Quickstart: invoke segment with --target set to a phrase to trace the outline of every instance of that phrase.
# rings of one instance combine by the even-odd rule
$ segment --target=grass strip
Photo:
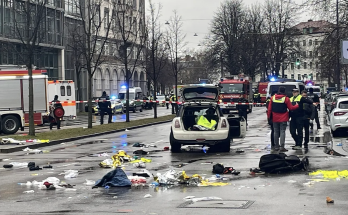
[[[174,115],[169,115],[167,116],[162,116],[155,119],[153,118],[148,118],[144,119],[134,120],[130,122],[119,122],[108,124],[99,125],[95,125],[92,129],[82,128],[76,128],[56,130],[46,132],[38,133],[34,136],[25,135],[15,135],[5,136],[1,138],[12,138],[18,140],[37,139],[54,141],[55,140],[77,137],[82,136],[89,135],[111,131],[130,128],[131,127],[144,125],[159,122],[171,120],[176,116]]]

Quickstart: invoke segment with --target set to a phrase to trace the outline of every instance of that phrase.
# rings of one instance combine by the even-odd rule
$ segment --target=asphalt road
[[[247,132],[247,137],[243,139],[235,139],[230,153],[205,153],[198,148],[194,151],[185,151],[176,155],[162,149],[169,145],[170,123],[132,130],[74,142],[43,148],[49,152],[42,154],[27,154],[23,151],[10,154],[0,154],[1,166],[10,162],[35,162],[40,166],[50,163],[54,169],[29,172],[28,168],[16,169],[0,169],[0,206],[2,214],[113,214],[117,213],[142,214],[190,215],[194,213],[201,214],[292,214],[346,214],[348,194],[344,189],[348,184],[345,179],[316,183],[309,186],[303,184],[308,182],[308,172],[280,175],[251,176],[248,172],[250,168],[258,167],[259,159],[262,155],[269,153],[270,146],[269,129],[266,122],[265,111],[264,107],[257,107],[248,117],[249,128]],[[152,159],[151,163],[147,164],[147,168],[152,174],[164,173],[168,170],[173,169],[177,171],[185,170],[188,175],[197,174],[207,177],[212,176],[212,166],[216,163],[222,163],[226,166],[232,166],[242,173],[238,176],[228,176],[230,185],[219,187],[193,187],[187,186],[165,187],[116,188],[108,189],[101,188],[93,189],[89,186],[84,185],[85,179],[96,180],[100,179],[111,169],[102,169],[97,165],[106,158],[91,155],[106,152],[111,155],[120,150],[125,150],[130,154],[138,148],[132,146],[136,142],[156,145],[157,147],[143,148],[151,153],[144,157]],[[236,200],[248,200],[252,203],[247,209],[187,208],[177,208],[184,202],[183,198],[188,196],[205,197],[214,196],[235,202],[230,203],[236,206]],[[310,142],[310,151],[306,154],[309,158],[311,171],[319,169],[334,170],[340,170],[347,169],[347,158],[343,157],[329,156],[324,153],[320,143]],[[21,186],[17,184],[35,180],[40,181],[48,177],[57,177],[61,180],[76,186],[76,191],[69,192],[60,190],[50,191],[37,189],[33,187]],[[67,180],[61,174],[65,170],[79,170],[78,178]],[[287,131],[286,144],[290,154],[296,154],[302,157],[304,152],[292,151],[289,146],[295,144]],[[139,170],[128,164],[124,171],[129,175]],[[205,206],[221,207],[226,205],[212,202],[204,202]],[[331,205],[326,204],[326,196],[333,198],[336,202]],[[153,198],[143,198],[147,194],[151,194]],[[34,193],[23,194],[29,190],[34,190]],[[235,153],[239,149],[243,149],[244,153]],[[198,207],[203,203],[194,203],[193,206]],[[315,133],[311,139],[316,140],[315,136],[320,134]]]
[[[88,123],[88,117],[84,112],[83,115],[77,116],[77,118],[73,120],[69,120],[63,121],[61,125],[61,129],[67,129],[81,127],[87,127]],[[130,112],[130,120],[135,120],[147,118],[153,118],[154,115],[153,110],[143,110],[143,112],[141,112],[137,111],[136,113]],[[158,116],[163,116],[171,114],[171,107],[168,109],[165,107],[158,106],[157,110]],[[126,119],[126,114],[115,114],[112,118],[112,122],[124,122]],[[40,133],[42,132],[49,131],[49,124],[47,123],[42,126],[36,126],[36,132]],[[93,113],[93,125],[100,125],[100,116],[98,115],[94,115]],[[19,134],[28,133],[30,128],[26,127],[25,126],[25,130],[17,132]],[[108,115],[104,115],[104,123],[107,123],[108,119]],[[53,128],[56,129],[56,127]]]

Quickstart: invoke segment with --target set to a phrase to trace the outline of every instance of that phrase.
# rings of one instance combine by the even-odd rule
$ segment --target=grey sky
[[[183,22],[183,30],[186,35],[186,39],[188,43],[188,47],[197,49],[199,44],[209,32],[211,20],[222,2],[226,0],[152,0],[152,2],[157,3],[161,3],[163,7],[161,21],[163,25],[173,14],[173,10],[177,10],[178,14],[182,16]],[[264,0],[245,0],[242,2],[246,5],[250,5],[256,3],[260,3]],[[309,15],[304,15],[301,21],[309,19]],[[197,37],[193,36],[197,32]],[[195,19],[202,19],[200,20],[193,20]]]

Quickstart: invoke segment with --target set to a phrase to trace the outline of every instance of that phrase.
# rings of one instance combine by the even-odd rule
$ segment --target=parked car
[[[330,125],[331,131],[333,136],[336,137],[340,131],[347,131],[348,129],[348,97],[342,97],[338,99],[334,109],[332,111],[329,116],[330,118]]]
[[[339,98],[348,97],[348,93],[341,93],[343,92],[333,95],[330,101],[330,106],[329,104],[328,108],[329,106],[328,111],[330,114],[331,112],[335,107],[337,103],[337,101]]]
[[[220,88],[213,86],[207,86],[203,87],[195,86],[188,86],[183,88],[182,93],[182,100],[185,102],[181,106],[177,115],[172,122],[170,137],[171,151],[174,152],[181,152],[181,145],[199,145],[210,146],[210,149],[228,152],[230,151],[230,142],[231,140],[229,132],[229,124],[227,118],[224,117],[218,103]],[[197,130],[196,122],[201,115],[213,119],[217,122],[215,128],[208,130]],[[214,110],[214,114],[207,115],[206,113],[207,109]]]
[[[98,114],[98,104],[96,102],[92,102],[92,113],[97,114]],[[88,102],[85,106],[85,112],[88,112]],[[97,100],[100,98],[98,97],[94,97],[93,96],[92,101]]]
[[[158,105],[162,106],[163,108],[165,105],[165,103],[166,99],[164,95],[158,95],[160,96],[156,96],[156,100],[158,101]]]
[[[329,114],[331,110],[331,105],[334,98],[338,93],[339,95],[339,92],[331,92],[328,94],[327,95],[325,99],[325,111]]]

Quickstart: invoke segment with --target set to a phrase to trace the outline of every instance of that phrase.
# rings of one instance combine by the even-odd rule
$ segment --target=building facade
[[[46,69],[50,80],[70,80],[79,81],[79,88],[76,86],[76,91],[81,91],[81,98],[75,98],[83,101],[87,99],[87,74],[83,69],[78,77],[75,58],[75,53],[69,42],[69,25],[77,25],[80,21],[80,14],[78,2],[85,2],[76,0],[48,0],[45,6],[44,26],[41,30],[45,35],[40,43],[40,50],[34,56],[34,65],[42,69]],[[21,39],[16,37],[15,24],[19,23],[14,12],[17,6],[15,0],[0,0],[0,65],[21,65],[25,64],[21,57],[22,45]],[[116,96],[125,81],[123,65],[112,57],[114,52],[111,40],[110,43],[106,43],[104,49],[104,56],[111,56],[98,68],[93,77],[93,92],[94,96],[100,96],[104,90],[109,95]],[[135,71],[131,79],[130,87],[134,86],[141,87],[144,93],[147,93],[146,74],[143,68],[139,67]],[[121,0],[121,4],[129,4],[143,15],[142,25],[145,21],[145,0]],[[101,3],[100,17],[111,16],[111,13],[106,14],[108,1],[97,0]]]
[[[326,35],[331,32],[333,28],[333,24],[323,20],[317,21],[309,20],[306,22],[302,22],[294,26],[293,29],[295,29],[295,44],[298,49],[298,53],[290,55],[285,63],[287,65],[284,71],[285,77],[298,80],[313,80],[317,84],[322,84],[327,85],[327,81],[321,79],[320,74],[319,68],[320,68],[319,58],[321,54],[319,50],[319,47]]]

